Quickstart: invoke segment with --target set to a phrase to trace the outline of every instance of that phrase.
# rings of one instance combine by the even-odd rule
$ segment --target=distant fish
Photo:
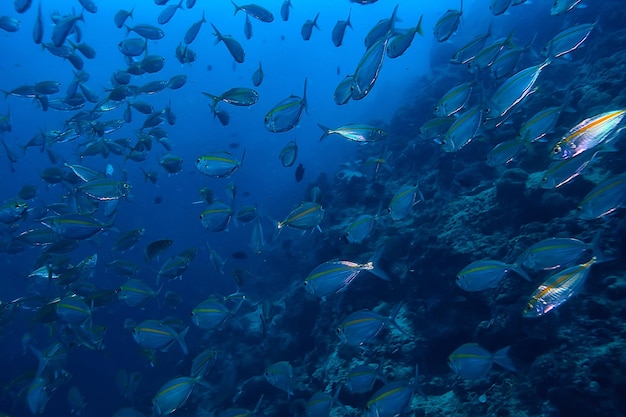
[[[566,13],[577,7],[582,8],[588,7],[582,3],[582,0],[555,0],[552,6],[550,11],[551,15],[561,15]]]
[[[237,160],[230,152],[222,151],[209,153],[197,158],[196,163],[197,169],[202,173],[211,177],[220,178],[224,178],[229,176],[242,166],[245,156],[245,149],[244,149],[241,160]]]
[[[98,9],[97,5],[94,0],[79,0],[79,2],[83,8],[87,11],[91,13],[97,13]]]
[[[298,152],[298,147],[295,141],[291,141],[280,151],[279,158],[284,168],[285,167],[291,167],[295,162],[297,158]]]
[[[559,58],[579,48],[588,37],[597,24],[598,22],[594,23],[576,25],[578,26],[569,27],[556,35],[545,45],[542,51],[542,55],[546,56],[550,52],[554,58]]]
[[[343,38],[347,27],[353,28],[350,21],[351,12],[351,8],[347,20],[338,20],[333,29],[331,37],[333,44],[337,47],[341,46],[343,42]]]
[[[516,372],[515,366],[508,355],[510,346],[503,348],[492,354],[488,351],[476,343],[467,343],[462,345],[453,351],[448,358],[448,365],[455,374],[464,379],[473,380],[481,379],[486,377],[495,363],[513,372]]]
[[[215,26],[212,22],[211,25],[215,31],[214,35],[217,37],[216,43],[223,42],[226,46],[229,52],[233,58],[237,63],[244,63],[245,53],[241,44],[229,35],[223,36]]]
[[[307,80],[305,77],[303,93],[302,97],[291,95],[278,103],[267,113],[264,120],[266,128],[272,132],[284,132],[293,129],[298,123],[302,115],[302,112],[307,109],[306,88],[307,90]]]
[[[249,41],[253,35],[252,27],[251,23],[249,19],[249,15],[247,13],[246,16],[244,26],[244,35]]]
[[[377,3],[376,2],[379,0],[350,0],[351,2],[360,4],[364,5]]]
[[[622,173],[611,177],[599,183],[582,199],[578,206],[578,215],[581,219],[588,220],[594,220],[611,214],[620,208],[626,207],[626,173]]]
[[[179,4],[177,5],[170,5],[165,8],[159,15],[157,19],[158,23],[161,24],[165,24],[169,22],[173,17],[178,9],[182,9],[182,4],[183,0],[180,0]]]
[[[114,16],[114,22],[117,28],[121,28],[125,25],[124,24],[128,17],[133,17],[133,15],[134,7],[129,11],[127,11],[122,9],[117,12]]]
[[[258,100],[259,95],[257,91],[249,88],[239,87],[235,87],[224,92],[218,96],[204,92],[201,93],[214,101],[211,108],[215,108],[218,102],[220,101],[237,106],[250,106],[255,104]]]
[[[257,70],[253,73],[252,77],[252,81],[254,86],[257,87],[263,82],[264,75],[261,62],[259,62],[259,66]]]
[[[423,36],[423,33],[421,25],[422,23],[423,15],[421,15],[416,27],[410,29],[405,33],[399,34],[393,37],[389,43],[386,51],[389,58],[395,58],[401,56],[410,46],[413,40],[416,33],[417,33]]]
[[[444,42],[450,38],[454,34],[458,28],[463,12],[463,0],[461,0],[461,5],[459,10],[449,9],[442,15],[436,23],[434,29],[434,36],[438,42]]]
[[[38,5],[37,17],[34,24],[32,33],[33,41],[37,44],[41,44],[43,38],[44,28],[42,12],[41,5],[41,0]]]
[[[291,0],[284,0],[284,1],[281,6],[280,14],[283,21],[288,21],[290,12],[290,8],[294,8],[293,7],[291,3]]]
[[[186,44],[190,44],[194,41],[198,34],[201,28],[202,24],[206,22],[205,15],[204,11],[203,10],[202,19],[192,24],[188,29],[185,34],[184,39],[184,43]]]
[[[497,16],[505,13],[512,4],[512,0],[490,0],[489,8],[491,12],[494,16]]]
[[[363,124],[350,124],[331,129],[319,124],[317,125],[325,132],[320,139],[320,141],[324,140],[327,136],[335,134],[351,141],[364,143],[365,142],[376,142],[385,139],[388,135],[388,133],[382,129],[372,126]]]
[[[273,364],[267,367],[264,374],[267,381],[273,386],[287,393],[289,397],[293,396],[292,386],[294,377],[293,372],[293,368],[288,361],[282,361]]]
[[[158,256],[166,250],[173,244],[173,240],[169,239],[162,239],[153,241],[147,245],[144,249],[144,260],[148,263]]]
[[[272,13],[268,10],[258,5],[254,4],[250,4],[239,6],[231,0],[231,2],[235,8],[235,15],[240,10],[244,11],[248,15],[261,21],[269,23],[273,21],[274,17]]]
[[[393,33],[397,13],[398,5],[396,5],[393,10],[390,18],[382,19],[377,22],[368,33],[364,41],[366,49],[370,49],[373,45],[384,39],[389,38],[391,33]]]
[[[20,30],[21,24],[20,20],[16,18],[9,16],[0,16],[0,29],[1,29],[7,32],[16,32]],[[55,46],[60,46],[63,42],[60,43]]]
[[[303,178],[305,170],[303,165],[300,163],[297,168],[295,172],[295,176],[296,182],[300,182]]]
[[[317,24],[317,20],[319,16],[319,11],[312,21],[311,20],[307,20],[303,25],[301,29],[301,35],[303,39],[303,40],[308,41],[310,38],[314,27],[320,30],[319,26]]]
[[[507,264],[503,262],[495,260],[480,260],[471,263],[461,270],[456,277],[456,284],[465,291],[472,292],[484,291],[484,290],[497,287],[502,279],[511,271],[516,273],[528,281],[532,281],[527,273],[516,264]]]
[[[140,24],[132,27],[126,26],[127,32],[127,36],[130,32],[134,32],[146,39],[153,40],[157,40],[162,39],[165,35],[164,31],[157,27],[147,24]]]

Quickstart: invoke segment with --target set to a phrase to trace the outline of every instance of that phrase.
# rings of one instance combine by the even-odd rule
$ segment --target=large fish
[[[357,67],[353,76],[352,91],[351,99],[358,100],[363,99],[372,89],[379,75],[383,62],[388,42],[388,38],[383,38],[368,48],[362,57]]]
[[[243,63],[245,58],[245,53],[241,44],[229,35],[222,35],[212,22],[211,25],[215,31],[214,35],[216,36],[216,43],[223,42],[227,48],[229,52],[233,58],[238,63]]]

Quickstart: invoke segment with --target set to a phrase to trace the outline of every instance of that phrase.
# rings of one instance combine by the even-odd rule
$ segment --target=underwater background
[[[626,264],[624,260],[626,184],[622,118],[626,112],[626,12],[621,1],[354,1],[260,0],[255,5],[223,0],[171,1],[17,1],[0,3],[1,53],[0,154],[0,416],[264,415],[269,416],[626,416]]]

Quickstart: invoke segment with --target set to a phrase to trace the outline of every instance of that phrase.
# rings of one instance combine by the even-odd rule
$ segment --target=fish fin
[[[391,278],[387,274],[387,273],[377,266],[382,255],[385,249],[385,245],[381,245],[376,251],[369,262],[372,266],[372,269],[369,269],[368,272],[386,281],[391,281]]]
[[[241,7],[235,4],[236,3],[232,0],[231,1],[231,2],[235,8],[234,14],[235,16],[240,9],[241,11]]]
[[[530,277],[519,265],[515,264],[513,264],[510,269],[514,272],[522,277],[529,282],[532,281]]]
[[[306,93],[307,87],[307,78],[305,78],[304,83],[304,88],[303,92],[302,103],[307,114],[308,114],[308,109]]]
[[[493,362],[513,372],[518,372],[512,360],[509,355],[509,351],[511,346],[507,346],[494,353],[493,358]]]
[[[325,133],[321,136],[320,141],[324,140],[325,138],[331,134],[329,128],[319,123],[317,124],[324,132]]]
[[[178,334],[177,339],[178,342],[184,354],[184,355],[188,355],[188,349],[185,340],[186,335],[189,330],[189,326],[188,326],[184,329]]]
[[[422,14],[415,29],[416,32],[423,36],[422,23],[423,18],[423,14]]]

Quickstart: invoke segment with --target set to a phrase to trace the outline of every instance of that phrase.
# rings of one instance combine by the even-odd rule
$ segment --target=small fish
[[[489,8],[491,12],[494,16],[497,16],[505,13],[509,8],[512,4],[512,0],[490,0]]]
[[[386,384],[388,383],[384,377],[380,373],[377,369],[375,369],[368,365],[359,365],[352,368],[347,372],[346,377],[345,386],[352,392],[356,394],[361,394],[366,393],[372,390],[375,382],[379,379]]]
[[[77,386],[73,386],[68,390],[67,399],[70,406],[70,413],[72,414],[81,415],[83,412],[86,405],[85,399],[81,394]]]
[[[229,52],[233,58],[238,63],[243,63],[245,58],[245,53],[241,44],[229,35],[223,36],[215,26],[212,22],[211,25],[215,31],[214,35],[216,36],[216,43],[223,42],[227,48]]]
[[[235,8],[234,14],[236,15],[238,11],[242,10],[248,15],[261,21],[269,23],[273,21],[274,17],[272,13],[268,10],[258,5],[254,4],[249,4],[241,6],[237,5],[231,0],[231,2]]]
[[[33,41],[38,45],[42,43],[43,36],[44,30],[43,17],[42,13],[41,2],[39,2],[38,7],[37,15],[33,29],[32,33]]]
[[[433,140],[441,145],[441,139],[449,130],[452,125],[456,122],[456,118],[452,116],[447,117],[439,117],[431,119],[426,122],[420,127],[418,132],[420,136],[423,140]]]
[[[333,95],[333,99],[337,105],[342,105],[347,103],[350,99],[352,95],[352,87],[354,80],[353,76],[347,75],[337,86],[335,90]]]
[[[55,47],[59,47],[64,44],[67,37],[74,28],[77,21],[84,21],[82,11],[80,15],[70,15],[61,19],[59,22],[57,22],[53,30],[52,37],[52,41]]]
[[[448,40],[456,31],[459,25],[463,13],[463,0],[461,0],[461,6],[459,10],[449,9],[442,15],[436,23],[433,30],[435,38],[438,42],[444,42]]]
[[[582,173],[593,160],[600,150],[593,152],[584,152],[575,157],[563,160],[555,161],[552,163],[544,173],[541,180],[541,187],[545,189],[556,189],[569,182]]]
[[[411,211],[414,205],[425,200],[419,188],[419,184],[417,182],[415,185],[407,184],[401,186],[392,198],[389,204],[388,210],[392,219],[398,221],[406,218]]]
[[[384,317],[377,313],[366,310],[362,310],[352,313],[345,318],[337,328],[337,332],[342,342],[352,346],[362,346],[370,341],[379,334],[386,325],[391,325],[403,333],[404,332],[395,321],[395,317],[400,309],[397,306],[389,317]]]
[[[300,163],[299,164],[297,168],[296,167],[295,176],[296,182],[300,182],[303,178],[305,170],[304,166]]]
[[[157,40],[162,39],[165,35],[164,31],[157,27],[147,24],[140,24],[132,27],[126,26],[127,31],[127,35],[133,32],[137,33],[140,36],[146,39],[153,40]]]
[[[505,165],[511,162],[527,148],[528,142],[518,139],[511,140],[499,143],[490,151],[485,159],[485,163],[489,166],[494,167]]]
[[[49,388],[46,386],[47,382],[42,376],[37,376],[26,388],[26,401],[29,409],[33,415],[43,414],[47,405],[47,403],[50,397]]]
[[[7,224],[15,223],[19,220],[24,218],[27,214],[28,206],[26,202],[22,200],[13,200],[5,203],[0,206],[0,223]]]
[[[236,218],[238,222],[247,223],[252,221],[258,218],[258,209],[256,205],[251,205],[242,208],[237,211]]]
[[[100,201],[116,200],[128,196],[132,190],[132,186],[126,182],[118,181],[108,178],[101,179],[95,179],[80,185],[75,188],[84,193],[91,198]]]
[[[83,298],[75,294],[70,295],[62,298],[56,305],[56,313],[59,318],[66,323],[79,326],[84,325],[91,322],[92,311],[89,305],[85,302]],[[86,326],[90,328],[90,325]]]
[[[319,391],[315,392],[304,405],[307,415],[311,417],[329,417],[333,404],[338,401],[336,397],[339,392],[340,388],[336,388],[336,392],[334,397],[326,393]]]
[[[196,168],[202,173],[208,176],[218,178],[225,178],[230,176],[237,170],[242,167],[245,156],[245,149],[240,160],[235,159],[231,153],[226,151],[216,152],[211,153],[198,157],[196,161]]]
[[[280,230],[286,226],[302,230],[308,230],[318,228],[324,216],[324,210],[320,204],[311,202],[301,202],[297,207],[290,212],[284,220],[277,223],[277,229]]]
[[[169,174],[175,174],[181,171],[183,162],[182,158],[172,154],[166,154],[159,159],[159,165],[163,167]]]
[[[264,75],[261,62],[259,62],[259,66],[257,70],[253,73],[252,78],[253,85],[256,87],[260,86],[263,81]]]
[[[568,54],[581,46],[588,37],[597,24],[597,22],[589,24],[582,24],[567,28],[552,38],[544,47],[541,54],[545,56],[551,51],[551,56],[554,58],[558,58]]]
[[[303,93],[302,97],[291,95],[274,106],[266,115],[264,119],[265,127],[271,132],[284,132],[293,129],[298,123],[305,109],[308,113],[307,106],[306,92],[307,86],[307,80],[305,77]]]
[[[589,274],[591,266],[598,262],[598,258],[594,255],[589,261],[583,264],[570,267],[555,273],[548,278],[535,290],[523,311],[523,317],[530,318],[535,318],[543,316],[556,309],[581,291]]]
[[[511,271],[516,273],[528,281],[532,281],[527,273],[516,264],[507,264],[503,262],[494,260],[479,260],[468,265],[459,272],[456,277],[456,284],[465,291],[470,292],[475,292],[497,287],[501,280]]]
[[[582,199],[577,208],[578,212],[578,217],[585,220],[594,220],[611,214],[618,209],[626,206],[626,173],[613,176],[599,183]]]
[[[192,311],[191,316],[192,322],[201,329],[210,330],[221,327],[232,314],[230,310],[221,302],[216,298],[210,298],[199,303]]]
[[[218,200],[216,200],[207,207],[200,215],[200,223],[208,230],[214,232],[220,232],[227,229],[234,213],[232,205],[228,205]]]
[[[368,237],[374,225],[378,219],[378,215],[362,214],[355,219],[348,227],[346,230],[346,239],[351,243],[360,243]]]
[[[262,226],[261,219],[257,217],[253,225],[253,228],[251,236],[250,247],[254,254],[259,255],[263,252],[263,249],[265,245],[265,241]]]
[[[591,243],[586,243],[580,240],[573,238],[548,238],[534,244],[524,251],[515,263],[535,270],[551,270],[568,266],[579,260],[581,256],[588,252],[595,253],[601,253],[598,244],[600,234],[599,232]]]
[[[79,2],[84,9],[91,13],[97,13],[98,9],[97,5],[94,0],[79,0]]]
[[[586,5],[582,4],[582,0],[554,0],[553,4],[550,11],[551,15],[561,15],[566,13],[572,10],[577,7],[585,9]]]
[[[473,38],[466,44],[460,48],[453,54],[451,59],[451,63],[458,64],[467,64],[473,60],[476,56],[485,46],[486,41],[491,35],[491,24],[487,33],[483,34],[477,35]]]
[[[118,259],[114,259],[107,263],[106,266],[107,270],[111,269],[118,275],[122,277],[131,277],[136,276],[139,270],[139,265],[131,261]]]
[[[626,109],[617,109],[619,110],[609,111],[592,117],[582,121],[572,128],[556,143],[552,149],[552,159],[566,159],[574,157],[586,151],[594,148],[604,143],[611,142],[615,137],[613,134],[626,114]]]
[[[224,92],[218,96],[204,92],[201,93],[213,100],[212,108],[215,108],[218,102],[222,102],[237,106],[250,106],[255,104],[258,100],[259,95],[257,91],[249,88],[238,87],[232,88]]]
[[[182,407],[188,399],[195,385],[201,382],[201,376],[196,377],[177,377],[166,382],[158,391],[152,399],[152,416],[164,416],[172,413]]]
[[[145,232],[145,228],[136,228],[122,234],[116,241],[110,249],[114,252],[124,252],[132,249],[138,242],[143,236]]]
[[[295,141],[291,141],[284,146],[279,155],[279,158],[283,167],[291,167],[296,161],[298,153],[298,147]]]
[[[283,391],[287,392],[288,396],[289,397],[293,396],[292,386],[294,377],[293,372],[293,368],[289,362],[285,361],[280,361],[268,366],[265,370],[264,374],[267,381],[273,386]]]
[[[284,0],[281,6],[280,14],[283,21],[288,21],[290,12],[290,8],[294,8],[293,7],[291,3],[291,0]]]
[[[377,22],[368,33],[364,41],[365,46],[368,50],[375,44],[382,40],[389,38],[394,31],[394,27],[396,20],[398,5],[396,5],[393,10],[390,18],[382,19]]]
[[[371,91],[376,81],[381,70],[388,42],[388,38],[383,38],[375,43],[370,47],[366,51],[359,62],[353,76],[352,93],[351,98],[355,100],[361,100]]]
[[[117,28],[119,29],[123,27],[125,22],[126,21],[128,17],[133,18],[133,15],[134,7],[129,11],[128,11],[121,9],[114,15],[114,22]]]
[[[396,58],[404,54],[404,53],[410,46],[413,40],[416,33],[417,33],[423,36],[423,33],[421,25],[422,23],[423,15],[421,15],[416,27],[410,29],[405,33],[400,34],[393,37],[389,43],[386,51],[388,58]]]
[[[384,251],[384,246],[379,248],[368,262],[361,264],[349,261],[329,261],[322,264],[313,269],[305,279],[304,284],[306,291],[311,295],[324,299],[329,295],[335,294],[346,290],[351,283],[357,278],[362,271],[367,271],[384,280],[389,281],[391,280],[384,271],[377,266],[380,258]]]
[[[410,381],[402,380],[400,381],[394,381],[387,383],[373,394],[369,401],[365,405],[366,410],[365,417],[391,417],[403,415],[410,405],[415,389],[417,381]]]
[[[517,371],[509,355],[510,346],[504,347],[493,354],[476,343],[467,343],[462,345],[453,351],[448,358],[448,365],[455,374],[464,379],[473,380],[482,379],[486,377],[495,363],[513,372]]]
[[[192,257],[177,255],[173,255],[164,260],[161,266],[157,272],[157,286],[161,280],[165,278],[166,279],[173,280],[178,279],[182,280],[182,275],[187,269],[191,261]]]
[[[185,74],[178,74],[180,75],[176,75],[172,76],[168,82],[167,87],[171,89],[172,90],[176,90],[182,87],[186,84],[187,80],[187,75]]]
[[[177,5],[170,5],[166,7],[166,8],[162,10],[157,19],[157,22],[162,25],[168,23],[173,17],[178,9],[182,9],[182,4],[183,0],[180,0],[179,4]]]
[[[174,240],[168,239],[161,239],[154,241],[150,242],[144,249],[144,260],[148,263],[152,261],[153,259],[157,257],[171,246]]]
[[[65,239],[82,240],[90,238],[99,232],[111,226],[102,223],[91,217],[77,214],[66,214],[62,215],[43,218],[42,223],[53,230],[58,236]]]
[[[185,328],[179,333],[163,322],[158,320],[146,320],[136,325],[132,330],[133,337],[138,344],[143,348],[151,350],[167,350],[174,342],[178,342],[184,354],[188,355],[188,350],[184,339],[190,327]]]
[[[305,23],[303,25],[301,29],[301,35],[303,39],[303,40],[308,41],[310,38],[314,27],[320,30],[319,26],[317,24],[317,20],[319,16],[319,11],[312,21],[307,19]]]
[[[206,349],[201,352],[195,356],[192,362],[190,375],[193,377],[204,377],[213,367],[217,361],[217,352],[212,349]]]
[[[184,39],[184,43],[188,45],[192,43],[194,41],[198,34],[200,30],[203,23],[206,23],[205,14],[203,10],[202,19],[192,24],[188,29],[185,34]]]
[[[382,140],[388,136],[387,132],[379,128],[373,126],[362,124],[350,124],[331,129],[319,124],[317,125],[325,132],[320,139],[320,142],[330,135],[336,134],[348,140],[356,142],[374,142]]]
[[[469,100],[473,88],[476,84],[476,80],[471,82],[465,83],[457,85],[444,94],[442,98],[436,103],[434,110],[434,115],[441,117],[448,117],[462,110]]]
[[[350,21],[351,9],[350,10],[347,20],[339,20],[335,25],[332,32],[331,38],[333,43],[336,47],[341,47],[345,33],[347,27],[353,28]]]
[[[245,38],[249,40],[253,36],[252,29],[252,25],[249,19],[249,15],[247,13],[246,16],[244,26],[244,34]]]

